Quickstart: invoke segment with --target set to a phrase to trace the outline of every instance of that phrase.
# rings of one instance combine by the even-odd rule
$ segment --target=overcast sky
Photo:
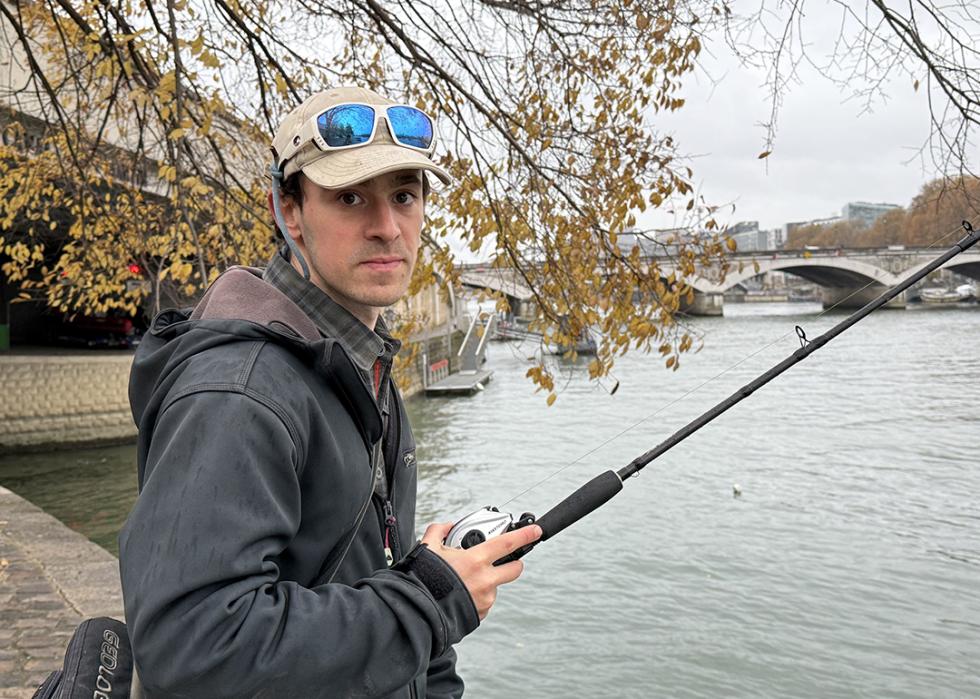
[[[776,140],[768,162],[757,158],[765,148],[765,123],[770,115],[764,73],[741,66],[728,47],[718,41],[710,47],[713,56],[701,56],[716,85],[702,71],[685,77],[685,106],[677,113],[652,116],[653,127],[674,135],[681,152],[691,155],[690,164],[703,197],[712,204],[734,203],[736,211],[722,214],[725,224],[757,219],[762,228],[776,228],[785,223],[837,215],[848,201],[888,202],[905,206],[934,172],[925,168],[917,152],[931,133],[925,93],[914,91],[909,77],[897,77],[884,87],[889,99],[875,101],[869,114],[865,102],[857,101],[811,68],[802,72],[801,81],[786,96],[779,113]],[[647,212],[638,220],[642,227],[672,227],[676,219],[665,211]],[[836,35],[834,23],[825,24],[825,39]]]

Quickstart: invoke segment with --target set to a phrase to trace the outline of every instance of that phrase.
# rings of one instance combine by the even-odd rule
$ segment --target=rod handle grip
[[[534,522],[542,528],[542,535],[539,540],[521,548],[495,561],[494,565],[499,565],[519,559],[529,552],[538,544],[550,538],[572,524],[590,513],[608,501],[622,489],[623,483],[619,475],[613,469],[600,474],[579,488]]]
[[[545,541],[607,502],[622,489],[623,484],[618,474],[611,469],[600,474],[582,486],[539,518],[536,522],[542,529],[541,541]]]

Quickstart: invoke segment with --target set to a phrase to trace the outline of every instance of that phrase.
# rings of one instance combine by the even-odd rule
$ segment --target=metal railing
[[[473,318],[458,352],[460,374],[472,374],[478,372],[485,361],[486,350],[488,342],[494,331],[496,323],[496,315],[480,311]],[[482,336],[479,333],[478,326],[483,326]]]

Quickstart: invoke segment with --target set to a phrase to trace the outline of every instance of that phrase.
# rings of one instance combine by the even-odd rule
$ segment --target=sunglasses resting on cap
[[[372,144],[378,132],[378,123],[383,120],[394,143],[400,146],[417,150],[428,155],[432,151],[434,143],[434,130],[431,118],[424,112],[414,107],[403,105],[384,106],[359,103],[346,103],[331,107],[317,115],[306,120],[280,157],[280,163],[287,161],[300,149],[311,141],[322,151],[340,150]]]

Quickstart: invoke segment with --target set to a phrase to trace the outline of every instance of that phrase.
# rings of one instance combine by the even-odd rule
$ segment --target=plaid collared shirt
[[[377,389],[379,385],[384,385],[394,357],[402,344],[391,336],[382,318],[379,318],[373,331],[311,282],[304,279],[284,256],[282,249],[272,256],[262,278],[284,293],[313,321],[322,335],[338,340],[365,375],[371,385]]]

